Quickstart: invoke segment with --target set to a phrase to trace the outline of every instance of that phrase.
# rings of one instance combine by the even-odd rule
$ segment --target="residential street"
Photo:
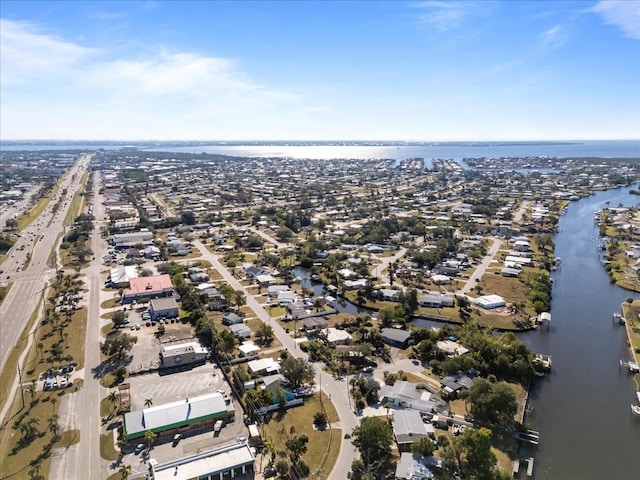
[[[268,313],[264,308],[240,283],[219,260],[217,255],[210,253],[200,241],[195,241],[194,244],[202,254],[201,260],[209,261],[212,265],[222,276],[225,281],[235,289],[245,291],[247,299],[247,304],[261,320],[272,327],[275,335],[285,348],[295,357],[308,360],[308,355],[299,349],[293,339],[276,321],[272,321]],[[335,380],[331,375],[321,374],[320,366],[317,366],[318,382],[324,392],[331,400],[338,413],[342,430],[342,436],[346,433],[350,433],[358,424],[358,420],[351,406],[348,390],[348,382]],[[358,455],[356,450],[348,440],[342,440],[339,456],[334,467],[329,476],[328,480],[345,480],[345,472],[350,470],[352,462]]]

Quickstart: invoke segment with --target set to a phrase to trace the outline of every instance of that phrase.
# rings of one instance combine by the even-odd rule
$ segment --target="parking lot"
[[[136,336],[138,340],[131,351],[133,358],[129,366],[130,372],[134,373],[147,371],[157,369],[160,363],[160,359],[159,354],[161,350],[161,343],[191,338],[193,337],[193,329],[190,325],[179,322],[169,323],[163,324],[164,329],[164,333],[160,334],[159,323],[144,322],[141,318],[141,312],[134,309],[129,314],[129,334]]]
[[[71,366],[65,366],[59,369],[50,369],[40,375],[37,389],[41,389],[44,391],[64,389],[72,385],[73,381],[72,376],[75,371],[75,367]]]
[[[145,399],[152,399],[155,406],[195,396],[211,393],[217,390],[228,392],[229,388],[218,369],[210,363],[190,368],[186,367],[182,370],[169,373],[159,371],[141,375],[131,376],[129,380],[132,406],[133,410],[144,408]]]
[[[185,368],[179,371],[170,373],[154,372],[142,375],[132,376],[128,379],[132,410],[144,409],[148,399],[156,406],[218,391],[229,395],[229,388],[219,370],[211,362],[191,369]],[[174,432],[158,438],[150,454],[145,450],[135,454],[134,450],[140,439],[127,447],[124,462],[132,465],[134,473],[146,471],[149,457],[161,463],[188,455],[236,442],[240,439],[247,438],[248,431],[243,422],[243,412],[239,404],[233,401],[236,411],[235,419],[225,423],[219,432],[215,432],[213,423],[197,430],[184,432],[178,442],[173,439]]]

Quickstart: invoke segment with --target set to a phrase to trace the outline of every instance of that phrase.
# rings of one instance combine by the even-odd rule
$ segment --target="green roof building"
[[[123,431],[127,440],[143,437],[146,431],[150,430],[157,434],[176,429],[181,431],[189,429],[197,425],[200,426],[208,421],[212,421],[233,416],[235,412],[232,402],[228,404],[221,393],[214,393],[157,406],[147,408],[126,413],[123,419]]]

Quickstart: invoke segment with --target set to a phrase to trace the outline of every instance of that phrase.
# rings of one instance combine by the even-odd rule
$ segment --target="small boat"
[[[631,404],[631,410],[633,415],[640,418],[640,405],[635,405]]]

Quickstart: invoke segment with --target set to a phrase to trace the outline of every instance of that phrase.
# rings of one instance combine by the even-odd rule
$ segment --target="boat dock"
[[[640,365],[637,363],[633,361],[628,361],[620,360],[620,368],[624,367],[628,367],[629,372],[635,374],[640,373]]]
[[[533,477],[534,459],[533,457],[517,459],[513,462],[513,467],[512,474],[513,478],[519,478],[520,472],[520,467],[522,462],[526,462],[527,467],[526,474],[529,479]]]
[[[539,443],[539,432],[531,430],[527,430],[526,432],[518,432],[514,434],[514,438],[516,438],[519,442],[524,444],[529,447],[538,447]]]

